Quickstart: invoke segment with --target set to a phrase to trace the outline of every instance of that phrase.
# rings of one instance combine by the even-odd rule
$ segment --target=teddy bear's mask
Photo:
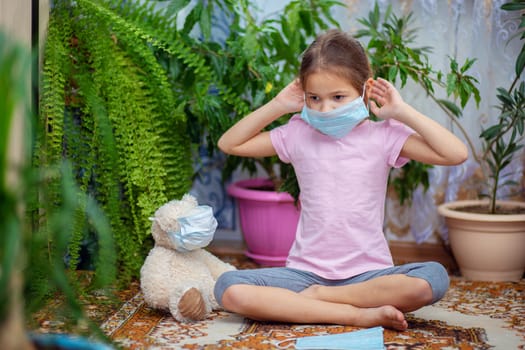
[[[175,247],[175,249],[181,252],[186,252],[198,249],[207,246],[212,240],[216,229],[218,225],[216,218],[214,216],[212,207],[205,205],[199,205],[192,209],[186,216],[178,218],[179,228],[178,230],[173,230],[167,229],[166,233]],[[152,220],[156,220],[156,218],[152,218]]]

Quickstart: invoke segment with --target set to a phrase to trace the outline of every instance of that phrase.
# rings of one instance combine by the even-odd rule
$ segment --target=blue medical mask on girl
[[[340,139],[346,135],[357,125],[363,120],[369,116],[369,112],[363,100],[366,86],[365,84],[362,95],[346,104],[333,110],[325,112],[321,112],[308,108],[305,103],[301,113],[301,118],[310,125],[322,133],[327,135],[335,139]]]

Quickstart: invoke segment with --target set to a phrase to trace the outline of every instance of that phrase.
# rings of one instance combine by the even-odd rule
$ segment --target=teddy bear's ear
[[[190,204],[194,206],[197,206],[198,204],[198,202],[196,198],[192,195],[188,193],[187,193],[183,195],[182,200],[183,201],[188,202],[188,204]]]
[[[167,233],[161,226],[158,220],[155,219],[152,223],[151,232],[156,245],[161,246],[168,249],[174,249],[176,248]]]
[[[178,223],[176,219],[181,216],[182,202],[177,200],[173,200],[163,205],[157,209],[154,215],[153,222],[159,225],[162,230],[166,231],[171,230],[178,229]]]

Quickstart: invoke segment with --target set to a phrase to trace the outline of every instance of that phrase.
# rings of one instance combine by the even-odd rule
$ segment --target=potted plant
[[[247,248],[245,255],[264,266],[284,266],[290,249],[294,240],[300,213],[298,203],[288,192],[276,191],[273,182],[267,178],[254,178],[245,180],[236,181],[228,186],[227,193],[236,199],[239,211],[239,218],[242,232]]]
[[[368,38],[368,43],[366,48],[375,77],[383,77],[394,83],[399,79],[401,89],[411,80],[425,91],[427,95],[455,124],[464,136],[468,137],[467,132],[455,118],[461,116],[462,112],[469,100],[473,98],[478,106],[480,101],[479,92],[475,84],[478,81],[467,73],[476,60],[467,58],[461,66],[455,59],[449,56],[449,72],[436,71],[431,65],[429,54],[432,50],[431,46],[419,47],[414,46],[417,38],[417,28],[413,28],[413,12],[399,17],[393,12],[390,4],[383,14],[376,2],[373,10],[365,17],[357,20],[363,27],[354,35],[358,38]],[[411,198],[417,187],[422,186],[426,190],[429,185],[429,179],[428,170],[433,167],[415,161],[411,161],[400,169],[400,174],[389,179],[390,183],[398,197],[400,204],[411,203]],[[437,96],[436,86],[446,90],[448,97],[452,95],[460,98],[459,105],[457,100],[444,99]],[[475,150],[473,143],[468,139],[470,149]]]
[[[483,176],[479,190],[479,196],[489,198],[482,201],[461,201],[443,204],[438,209],[439,213],[444,216],[448,226],[451,248],[463,275],[470,279],[509,280],[521,279],[525,266],[525,233],[514,233],[514,231],[523,232],[525,215],[504,213],[510,205],[518,214],[524,203],[496,201],[498,189],[510,183],[501,183],[501,174],[522,147],[520,143],[524,125],[523,100],[525,92],[523,82],[519,83],[524,66],[523,57],[525,56],[523,48],[516,60],[516,77],[508,89],[498,88],[497,93],[500,114],[497,123],[481,132],[480,137],[483,143],[483,152],[479,154],[468,134],[458,121],[466,104],[473,97],[478,105],[480,100],[479,92],[475,85],[478,81],[467,73],[468,69],[475,63],[475,59],[467,59],[463,65],[459,65],[454,58],[450,58],[450,73],[434,72],[426,55],[429,48],[412,49],[408,44],[414,39],[415,31],[406,28],[410,16],[398,18],[387,11],[386,21],[381,24],[379,11],[377,6],[367,19],[360,20],[367,28],[358,32],[358,36],[367,36],[371,37],[368,47],[371,52],[372,64],[377,72],[393,81],[399,77],[403,86],[410,77],[427,91],[429,97],[436,102],[463,135],[470,147],[472,156],[481,169]],[[400,177],[393,180],[394,185],[399,189],[411,189],[421,183],[426,184],[427,171],[419,164],[413,162]],[[436,97],[434,83],[445,87],[448,97],[454,97],[453,101]],[[522,1],[514,1],[501,6],[507,10],[522,10],[525,6]],[[489,227],[496,221],[504,221],[504,228],[497,228],[495,238],[488,236]],[[463,218],[470,220],[481,220],[475,228],[466,228],[469,224],[462,222]],[[508,259],[513,266],[509,272],[504,272],[503,261]],[[479,267],[477,262],[472,262],[473,257],[481,261]],[[482,274],[481,269],[488,269],[488,274]],[[462,252],[464,247],[470,252]],[[415,175],[409,172],[415,169]],[[493,253],[496,258],[489,258]],[[408,197],[399,196],[401,200]],[[460,231],[456,233],[456,226]]]
[[[212,153],[220,136],[235,122],[272,98],[290,81],[296,76],[300,62],[299,55],[319,31],[338,24],[332,16],[333,7],[344,5],[337,1],[294,1],[289,2],[283,10],[262,19],[256,18],[257,8],[252,1],[242,1],[239,6],[233,6],[227,1],[221,2],[222,12],[228,20],[230,29],[217,38],[210,35],[208,16],[201,16],[209,9],[198,5],[190,8],[183,25],[186,40],[192,40],[188,32],[195,27],[201,31],[200,41],[193,44],[199,49],[203,66],[209,68],[208,75],[213,77],[211,95],[201,101],[195,100],[188,102],[185,108],[189,123],[195,131],[194,141],[200,141],[199,136],[204,134],[209,149]],[[247,246],[247,255],[263,265],[283,265],[294,238],[299,215],[298,204],[290,193],[297,193],[292,166],[281,163],[276,156],[262,159],[227,157],[223,174],[223,179],[229,179],[234,170],[243,169],[252,175],[259,173],[260,178],[254,178],[233,183],[228,187],[228,193],[235,198],[239,208],[241,229]],[[177,69],[177,80],[195,79]],[[286,117],[272,123],[271,128],[286,122]],[[187,6],[188,1],[181,4]]]
[[[476,85],[478,81],[467,73],[476,60],[467,58],[462,66],[454,58],[450,58],[450,71],[446,73],[435,71],[429,63],[427,53],[432,49],[428,47],[416,48],[411,47],[417,31],[408,27],[412,14],[399,18],[392,14],[390,6],[386,11],[385,20],[381,22],[381,15],[377,4],[368,17],[358,21],[366,27],[357,33],[357,37],[370,37],[368,49],[374,71],[394,82],[399,77],[403,87],[409,77],[420,85],[463,135],[471,151],[472,158],[477,162],[482,174],[481,185],[478,192],[480,197],[486,197],[485,201],[460,201],[441,205],[438,209],[439,213],[446,217],[451,248],[455,258],[464,276],[472,279],[505,280],[509,279],[514,280],[521,278],[525,265],[525,233],[513,233],[511,228],[498,228],[496,238],[487,237],[486,233],[495,221],[504,221],[506,225],[518,226],[517,231],[524,231],[523,214],[503,214],[511,206],[511,212],[521,213],[522,202],[506,202],[496,201],[498,189],[510,183],[501,183],[501,174],[522,147],[520,143],[523,132],[523,83],[519,84],[523,68],[525,54],[523,48],[516,60],[516,77],[509,89],[497,88],[497,97],[500,102],[498,123],[481,132],[480,137],[483,143],[483,152],[479,154],[467,132],[459,121],[464,107],[472,97],[479,106],[480,96]],[[391,179],[391,184],[395,188],[401,202],[411,197],[411,191],[421,184],[428,188],[428,168],[416,162],[410,162],[397,177]],[[521,1],[514,1],[501,6],[506,10],[523,10],[525,3]],[[459,223],[460,218],[466,217],[473,219],[483,218],[475,228],[466,228],[469,223]],[[438,98],[434,87],[435,83],[444,88],[448,97],[454,96],[454,100]],[[508,257],[513,268],[511,272],[504,272],[500,264]],[[479,267],[474,267],[473,257],[481,260]],[[486,275],[479,269],[486,269],[490,272]],[[459,226],[460,232],[456,232],[455,226]],[[493,259],[488,259],[492,254],[497,256]]]
[[[267,177],[236,181],[228,186],[228,194],[235,198],[239,209],[239,218],[244,239],[247,246],[246,255],[260,264],[267,266],[284,266],[289,251],[294,241],[300,213],[299,191],[292,165],[282,163],[275,156],[261,159],[230,157],[224,171],[227,177],[239,164],[253,175],[256,169],[252,164],[257,164]],[[260,24],[260,50],[273,59],[266,63],[275,70],[266,91],[270,90],[261,104],[268,102],[284,85],[295,77],[299,69],[300,60],[297,53],[302,52],[321,30],[327,29],[329,24],[338,25],[332,16],[333,7],[342,6],[340,2],[326,1],[306,3],[302,1],[291,1],[277,18],[268,18]],[[287,121],[287,118],[281,118],[268,127],[273,128]],[[232,123],[245,116],[237,115]],[[271,29],[272,35],[266,35]],[[251,109],[255,109],[259,106],[255,105]],[[264,85],[257,87],[262,90]],[[291,32],[289,28],[296,28]]]
[[[468,279],[496,281],[516,281],[521,279],[525,271],[525,203],[518,201],[508,201],[498,200],[498,190],[503,187],[516,184],[502,181],[503,172],[523,147],[522,141],[525,119],[525,83],[522,78],[525,61],[525,45],[523,32],[525,15],[525,1],[512,1],[502,5],[502,9],[510,11],[521,11],[519,29],[521,33],[520,39],[523,44],[515,62],[515,70],[516,76],[508,88],[498,87],[495,93],[499,101],[497,108],[499,112],[497,123],[482,131],[480,137],[483,143],[483,153],[477,158],[484,177],[481,195],[487,197],[482,200],[458,201],[442,204],[438,209],[440,214],[445,217],[449,232],[451,246],[462,273]]]
[[[41,158],[45,161],[59,157],[63,153],[74,156],[74,173],[83,191],[94,193],[109,215],[127,277],[136,273],[148,246],[140,243],[147,240],[147,218],[158,204],[189,189],[191,182],[191,147],[205,143],[210,154],[215,151],[216,141],[232,122],[275,95],[293,77],[298,62],[297,55],[319,27],[326,27],[328,22],[336,24],[329,11],[338,1],[291,1],[280,16],[273,15],[262,21],[255,16],[257,9],[252,1],[234,2],[227,0],[213,2],[171,1],[165,3],[129,1],[122,3],[111,0],[60,0],[54,6],[51,18],[48,51],[44,65],[43,113],[42,122],[52,124],[43,142]],[[225,173],[239,167],[255,172],[257,160],[228,158]],[[280,171],[276,169],[277,158],[262,160],[271,178],[276,173],[283,177],[289,171],[284,164]],[[227,24],[227,30],[218,26],[211,30],[217,15]],[[109,147],[116,148],[118,155],[112,158],[100,151]],[[101,133],[100,125],[112,125],[112,133]],[[64,111],[68,117],[62,125]]]

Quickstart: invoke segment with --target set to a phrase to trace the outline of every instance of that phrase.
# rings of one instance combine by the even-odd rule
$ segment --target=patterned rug
[[[384,330],[385,349],[525,349],[525,280],[513,283],[472,282],[453,277],[451,283],[451,287],[444,298],[436,304],[407,315],[409,329],[404,332]],[[328,325],[304,325],[254,322],[227,312],[214,312],[210,318],[204,321],[191,324],[182,324],[175,321],[169,313],[151,309],[144,304],[142,293],[138,292],[124,303],[122,307],[102,324],[103,331],[125,349],[294,349],[296,338],[307,336],[334,334],[358,330],[360,328]],[[242,261],[228,261],[242,268],[255,267],[252,262]]]

